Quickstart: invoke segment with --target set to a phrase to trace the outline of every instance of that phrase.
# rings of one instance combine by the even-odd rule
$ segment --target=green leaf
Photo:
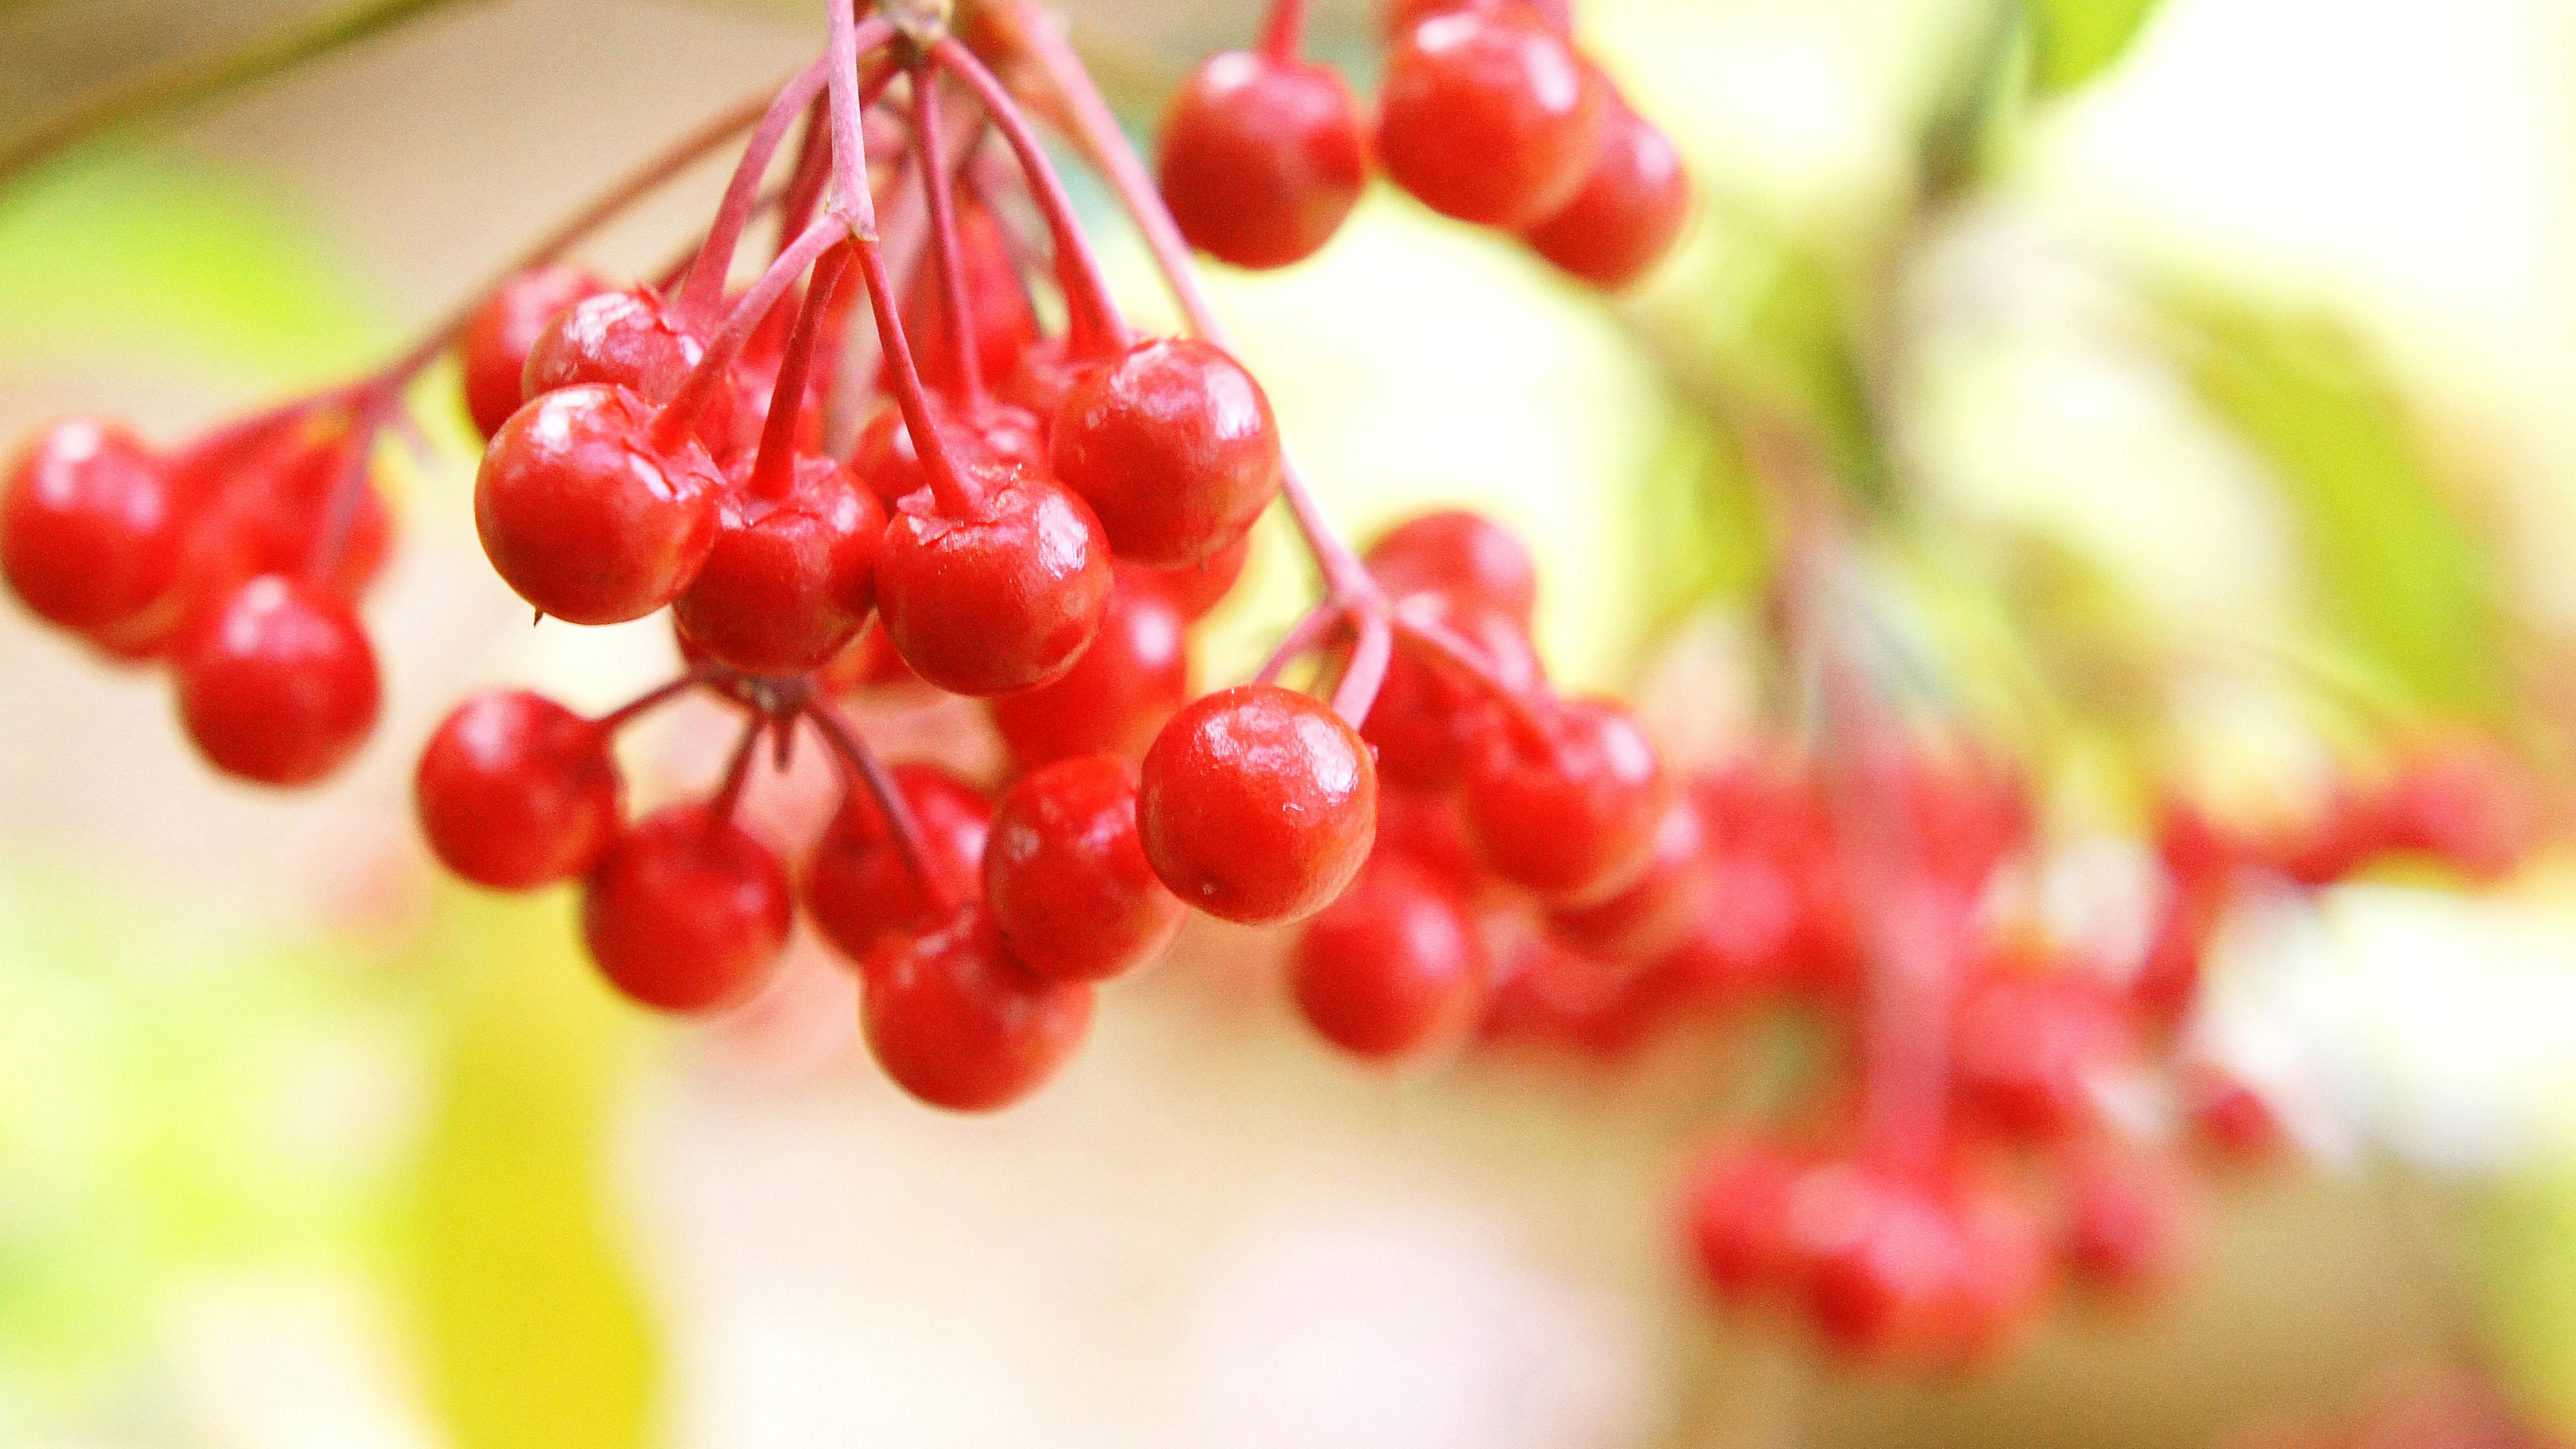
[[[2356,338],[2329,319],[2274,315],[2210,293],[2172,296],[2168,310],[2191,334],[2191,369],[2202,397],[2270,467],[2300,529],[2325,625],[2340,643],[2418,705],[2442,712],[2493,716],[2506,694],[2499,607],[2489,585],[2494,571],[2478,540],[2456,519],[2433,475],[2409,410]]]
[[[2117,61],[2136,39],[2155,10],[2156,0],[2025,0],[2036,46],[2032,80],[2039,95],[2057,95],[2090,81]]]
[[[459,892],[427,970],[455,981],[453,1032],[418,1198],[422,1325],[431,1383],[455,1443],[465,1449],[633,1449],[651,1438],[660,1378],[659,1343],[612,1206],[610,1159],[615,1113],[632,1075],[632,1012],[613,1000],[575,948],[567,901],[525,902],[469,898]]]

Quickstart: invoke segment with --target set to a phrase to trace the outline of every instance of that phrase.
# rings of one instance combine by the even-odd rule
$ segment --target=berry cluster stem
[[[930,230],[930,256],[941,291],[945,325],[951,340],[961,399],[972,405],[984,399],[986,384],[976,335],[951,180],[947,165],[937,96],[936,73],[927,63],[917,62],[910,67],[914,143]]]
[[[721,304],[725,280],[773,157],[799,114],[808,109],[825,84],[824,60],[817,58],[779,90],[748,140],[708,233],[682,283],[675,305],[684,316],[713,318]]]
[[[804,412],[810,369],[818,335],[835,302],[846,273],[851,244],[844,242],[825,251],[814,267],[807,293],[783,353],[747,490],[753,496],[774,501],[790,494],[795,474],[795,441]]]
[[[656,444],[669,449],[681,443],[719,387],[729,386],[729,371],[745,345],[786,292],[827,251],[847,238],[851,229],[847,219],[836,215],[814,222],[774,259],[756,283],[740,298],[677,391],[656,418],[652,431]]]
[[[919,892],[944,916],[959,904],[952,884],[932,868],[920,824],[892,774],[856,729],[833,706],[818,701],[805,712],[846,770],[867,791],[888,824],[889,834]]]
[[[1300,58],[1307,7],[1306,0],[1274,0],[1259,45],[1266,58],[1282,64],[1294,62]]]

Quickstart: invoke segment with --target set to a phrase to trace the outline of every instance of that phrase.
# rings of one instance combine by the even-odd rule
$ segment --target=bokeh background
[[[999,1121],[952,1120],[904,1101],[857,1058],[848,981],[809,948],[774,996],[712,1028],[671,1028],[611,1003],[573,950],[566,901],[495,902],[441,884],[410,835],[403,791],[416,741],[464,688],[522,678],[604,707],[668,668],[660,630],[534,628],[475,551],[461,422],[435,415],[403,471],[403,550],[378,605],[390,711],[362,764],[321,794],[284,800],[222,783],[192,763],[154,680],[106,671],[18,616],[0,618],[0,1445],[52,1446],[1169,1446],[1173,1449],[1625,1449],[1625,1445],[2234,1445],[2472,1373],[2547,1431],[2576,1421],[2576,857],[2550,855],[2494,895],[2358,884],[2231,951],[2208,1027],[2301,1130],[2305,1164],[2224,1184],[2202,1268],[2145,1309],[2069,1309],[1994,1373],[1930,1387],[1839,1373],[1711,1314],[1673,1248],[1668,1184],[1691,1141],[1747,1102],[1762,1044],[1692,1040],[1617,1073],[1508,1061],[1390,1080],[1328,1057],[1274,999],[1262,939],[1196,925],[1171,964],[1110,998],[1097,1039],[1059,1086]],[[1582,0],[1594,46],[1694,157],[1707,195],[1685,255],[1615,308],[1382,190],[1312,264],[1219,290],[1328,500],[1359,528],[1430,499],[1491,507],[1543,548],[1543,645],[1569,678],[1640,687],[1667,739],[1722,749],[1760,708],[1749,590],[1764,547],[1728,429],[1741,398],[1786,396],[1828,420],[1956,636],[2004,635],[2015,666],[1962,667],[1989,694],[2031,682],[2089,720],[2118,715],[2123,660],[2201,660],[2188,714],[2199,766],[2247,791],[2315,777],[2359,700],[2505,719],[2554,760],[2576,690],[2576,7],[2559,0],[2165,0],[2108,67],[2002,121],[1960,115],[1984,70],[2127,34],[2128,0],[2059,0],[2060,49],[1999,48],[1976,0]],[[791,0],[485,0],[442,5],[175,118],[84,149],[0,193],[0,434],[69,410],[127,412],[160,437],[367,365],[621,168],[809,53],[821,13]],[[329,14],[313,0],[0,0],[0,137],[27,130],[102,88]],[[1235,0],[1081,0],[1073,29],[1138,128],[1197,55],[1252,34],[1258,7]],[[1204,644],[1202,678],[1242,674],[1304,587],[1279,538]],[[659,262],[721,184],[710,169],[621,224],[591,254],[611,269]],[[2081,782],[2119,742],[2040,707],[2013,712],[2020,744]],[[681,784],[707,774],[710,718],[679,715],[649,743],[651,769]],[[1326,4],[1318,46],[1365,69],[1364,15]],[[1928,203],[1916,183],[1925,150],[1968,175]],[[1123,233],[1095,206],[1141,307],[1153,292]]]

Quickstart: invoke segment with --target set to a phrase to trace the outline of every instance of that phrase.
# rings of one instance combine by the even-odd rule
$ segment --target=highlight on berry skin
[[[1354,0],[775,0],[772,23],[540,0],[412,26],[416,6],[333,0],[274,34],[141,5],[0,9],[44,122],[1,144],[0,584],[0,1081],[0,1276],[0,1421],[54,1443],[755,1444],[765,1422],[830,1442],[1573,1446],[1981,1443],[2157,1449],[2537,1449],[2576,1442],[2567,1361],[2576,717],[2569,268],[2555,133],[2576,69],[2532,5],[2353,7],[2287,64],[2248,65],[2319,25],[2248,0]],[[352,371],[345,295],[423,256],[468,282]],[[309,218],[347,214],[407,248],[328,275]],[[177,40],[209,47],[89,102],[60,87]],[[311,84],[236,94],[363,37]]]

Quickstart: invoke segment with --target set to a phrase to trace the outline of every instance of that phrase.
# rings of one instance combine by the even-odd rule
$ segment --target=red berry
[[[1078,375],[1053,416],[1051,454],[1055,474],[1092,505],[1119,556],[1151,567],[1176,568],[1199,562],[1230,545],[1260,516],[1280,487],[1281,446],[1269,403],[1257,381],[1219,347],[1194,339],[1147,339]]]
[[[1483,941],[1462,899],[1434,873],[1402,856],[1378,852],[1344,893],[1305,924],[1290,969],[1290,983],[1303,1018],[1327,1041],[1356,1057],[1383,1062],[1418,1057],[1457,1043],[1474,1026],[1487,989],[1488,969]]]
[[[889,523],[877,571],[879,607],[884,626],[904,660],[929,683],[953,693],[985,697],[1038,687],[1067,673],[1099,630],[1111,588],[1110,546],[1095,515],[1079,496],[1040,474],[972,469],[984,493],[969,518],[946,518],[926,492],[908,498]]]
[[[2501,748],[2472,736],[2455,736],[2415,748],[2407,755],[2388,790],[2385,809],[2391,845],[2437,857],[2471,879],[2494,882],[2512,874],[2539,843],[2542,806],[2528,772]]]
[[[1180,611],[1184,620],[1193,622],[1207,615],[1231,592],[1244,570],[1252,545],[1252,534],[1249,530],[1227,546],[1199,563],[1172,569],[1153,569],[1121,559],[1116,564],[1122,572],[1153,580]]]
[[[519,595],[544,613],[578,624],[608,624],[644,617],[672,601],[692,582],[714,541],[724,480],[694,439],[665,450],[652,438],[656,409],[626,388],[584,385],[547,392],[524,406],[493,439],[476,478],[475,517],[481,540],[492,565]]]
[[[532,401],[553,390],[578,386],[609,385],[622,387],[653,404],[669,403],[705,352],[701,340],[679,321],[652,287],[639,286],[587,296],[560,313],[530,347],[523,383],[524,396]],[[711,449],[726,448],[733,439],[733,388],[713,388],[694,423],[694,432]]]
[[[1571,9],[1568,0],[1384,0],[1378,7],[1378,34],[1390,43],[1401,39],[1422,21],[1438,14],[1471,9],[1485,11],[1526,7],[1562,35],[1571,32]]]
[[[591,957],[614,987],[640,1004],[672,1012],[708,1012],[747,1000],[770,979],[786,942],[794,910],[786,873],[773,853],[732,821],[699,804],[682,804],[651,814],[617,839],[586,878],[582,906],[582,929]]]
[[[2289,1139],[2286,1126],[2269,1101],[2241,1079],[2216,1069],[2203,1068],[2185,1072],[2181,1085],[2185,1114],[2198,1140],[2221,1158],[2241,1165],[2276,1159]]]
[[[1463,894],[1473,895],[1487,879],[1467,840],[1452,799],[1446,795],[1421,793],[1396,787],[1381,776],[1375,851],[1403,853],[1443,878]]]
[[[1016,766],[1023,769],[1074,756],[1104,753],[1133,759],[1141,756],[1163,724],[1188,698],[1189,658],[1185,619],[1149,579],[1119,572],[1097,635],[1070,670],[1051,683],[991,700],[992,716]]]
[[[1497,733],[1470,767],[1462,797],[1471,837],[1492,869],[1506,879],[1569,906],[1596,902],[1630,885],[1650,862],[1670,792],[1656,749],[1632,714],[1612,700],[1585,699],[1560,702],[1545,717],[1546,740],[1526,740],[1518,728]]]
[[[1364,556],[1372,575],[1395,598],[1437,593],[1457,604],[1497,611],[1527,627],[1535,612],[1536,566],[1527,548],[1512,532],[1482,515],[1468,510],[1438,510],[1414,516],[1379,537]]]
[[[603,733],[595,724],[550,700],[524,690],[495,690],[472,696],[450,713],[425,746],[415,775],[415,800],[424,835],[443,865],[466,880],[500,890],[528,890],[583,874],[610,843],[619,825],[620,781]]]
[[[1024,777],[1005,793],[995,811],[983,861],[984,894],[997,927],[1017,962],[1034,974],[1053,980],[1094,981],[1112,978],[1150,962],[1168,946],[1184,921],[1184,907],[1156,878],[1140,844],[1133,770],[1120,759],[1096,754],[1057,761]]]
[[[2018,1138],[2061,1139],[2084,1130],[2099,1119],[2096,1097],[2108,1075],[2125,1065],[2135,1049],[2117,997],[2106,981],[2077,966],[2036,971],[2008,968],[1983,972],[1958,1002],[1953,1053],[1961,1109]]]
[[[1596,157],[1584,184],[1562,208],[1522,232],[1525,240],[1544,258],[1575,277],[1607,290],[1621,288],[1641,277],[1672,248],[1688,219],[1692,190],[1679,153],[1663,130],[1622,104],[1613,107]]]
[[[1686,796],[1673,799],[1655,833],[1651,854],[1642,874],[1624,890],[1594,905],[1556,909],[1548,915],[1548,930],[1557,941],[1588,957],[1613,964],[1644,965],[1682,947],[1702,921],[1710,894],[1709,841],[1696,803]]]
[[[1502,706],[1481,683],[1459,674],[1447,663],[1408,644],[1400,638],[1377,697],[1360,730],[1377,752],[1379,769],[1386,782],[1416,791],[1439,792],[1454,787],[1503,722]],[[1542,668],[1524,626],[1509,615],[1487,608],[1452,603],[1446,596],[1430,596],[1410,606],[1474,647],[1496,680],[1516,698],[1533,698],[1541,685]]]
[[[529,354],[539,339],[572,305],[608,290],[608,284],[582,268],[564,264],[546,264],[519,272],[502,285],[477,311],[457,340],[456,349],[461,367],[464,398],[470,416],[479,433],[488,440],[526,400],[525,384]]]
[[[1705,1151],[1682,1187],[1684,1230],[1700,1273],[1722,1297],[1739,1304],[1783,1291],[1791,1268],[1788,1214],[1790,1191],[1804,1169],[1802,1161],[1778,1149],[1758,1142],[1721,1143]]]
[[[1038,339],[1023,351],[1018,368],[1003,376],[995,391],[1001,399],[1043,419],[1052,419],[1079,375],[1093,365],[1093,360],[1074,355],[1069,336],[1060,334]]]
[[[345,413],[326,412],[272,420],[217,434],[181,452],[173,461],[174,483],[183,498],[203,500],[204,514],[195,526],[199,535],[184,587],[203,599],[262,572],[304,575],[313,567],[361,440]],[[344,597],[357,598],[379,569],[388,551],[391,524],[378,489],[364,476],[327,586]]]
[[[1610,88],[1557,31],[1524,6],[1458,9],[1423,19],[1392,47],[1381,88],[1377,153],[1390,177],[1430,207],[1460,220],[1507,229],[1529,226],[1556,212],[1576,195],[1594,163],[1612,104]]]
[[[923,894],[874,799],[853,789],[822,836],[806,866],[803,897],[807,912],[824,935],[852,962],[863,961],[883,934],[915,934],[934,925],[941,914],[932,897]],[[926,867],[940,878],[939,895],[958,899],[971,892],[986,845],[992,807],[975,788],[928,764],[904,764],[894,769],[895,780],[918,825]]]
[[[111,630],[140,619],[172,596],[180,581],[191,511],[176,489],[169,466],[120,425],[73,418],[53,425],[29,442],[0,488],[0,572],[27,607],[55,626],[76,631]]]
[[[2081,1153],[2065,1166],[2059,1251],[2069,1270],[2090,1285],[2122,1293],[2152,1292],[2169,1284],[2180,1273],[2195,1227],[2188,1183],[2176,1164],[2160,1157],[2096,1150]]]
[[[1047,468],[1047,439],[1038,415],[1016,405],[989,398],[976,405],[954,404],[934,396],[930,407],[942,441],[954,451],[970,451],[987,463],[1017,466],[1035,472]],[[851,469],[889,509],[928,484],[900,409],[889,401],[866,422],[853,448]]]
[[[1795,1182],[1789,1194],[1789,1252],[1803,1305],[1828,1349],[1849,1357],[1926,1366],[1941,1363],[1957,1353],[1970,1276],[1969,1252],[1954,1206],[1937,1193],[1904,1179],[1853,1164],[1835,1164],[1808,1171]]]
[[[1160,143],[1160,189],[1183,234],[1193,245],[1228,263],[1249,268],[1278,268],[1312,255],[1339,229],[1367,183],[1367,161],[1358,102],[1339,72],[1329,66],[1236,49],[1208,57],[1185,82],[1166,112]]]
[[[199,749],[218,769],[248,780],[282,787],[312,783],[336,771],[364,743],[378,716],[380,689],[375,655],[361,626],[345,600],[273,573],[245,583],[192,626],[177,663],[178,703],[185,726]]]
[[[1188,705],[1168,723],[1147,754],[1142,771],[1140,822],[1145,850],[1158,875],[1184,902],[1211,914],[1246,924],[1268,924],[1312,914],[1337,896],[1366,860],[1373,840],[1377,793],[1375,770],[1364,742],[1328,705],[1308,695],[1255,683],[1210,694]]]
[[[971,905],[923,935],[885,937],[868,957],[862,980],[861,1023],[870,1051],[886,1074],[907,1093],[930,1105],[963,1112],[996,1111],[1024,1098],[1069,1062],[1087,1034],[1093,1004],[1093,989],[1084,983],[1041,980],[1011,960],[989,913]]]
[[[741,479],[719,506],[715,537],[693,581],[675,602],[675,623],[705,655],[749,674],[801,674],[827,665],[856,638],[874,605],[875,563],[887,522],[877,499],[831,458],[809,455],[796,459],[792,492],[776,500],[751,493]]]

